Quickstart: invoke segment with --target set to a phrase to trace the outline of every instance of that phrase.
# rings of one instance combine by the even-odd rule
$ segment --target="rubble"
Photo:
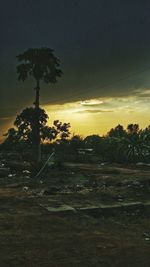
[[[25,174],[30,174],[32,173],[28,170],[23,170],[22,172]]]
[[[17,175],[15,174],[8,174],[8,176],[9,178],[14,177]]]
[[[54,186],[52,187],[48,188],[50,189],[43,189],[43,195],[46,195],[44,196],[48,195],[52,195],[57,193],[61,191],[61,187]]]
[[[24,186],[22,190],[25,192],[27,192],[29,189],[29,187],[25,186]]]

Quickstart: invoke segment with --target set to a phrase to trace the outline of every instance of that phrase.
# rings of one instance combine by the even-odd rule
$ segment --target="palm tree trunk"
[[[35,105],[35,108],[39,109],[39,98],[40,94],[39,96],[40,87],[38,79],[37,81],[37,85],[35,89],[36,91]]]
[[[41,154],[40,137],[40,131],[39,114],[39,92],[40,90],[39,81],[37,81],[37,85],[35,89],[36,93],[35,100],[35,121],[33,129],[32,128],[33,134],[33,143],[32,141],[33,147],[33,159],[35,168],[37,168],[41,160]]]

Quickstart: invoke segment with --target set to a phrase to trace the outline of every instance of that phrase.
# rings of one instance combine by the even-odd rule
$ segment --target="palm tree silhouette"
[[[30,48],[17,56],[18,62],[20,62],[21,63],[17,66],[18,80],[25,81],[29,76],[33,77],[36,83],[35,92],[36,92],[35,97],[35,102],[34,102],[36,114],[34,123],[33,124],[33,143],[32,141],[33,149],[33,159],[36,166],[40,161],[41,159],[40,145],[39,116],[38,117],[39,111],[38,113],[39,108],[40,88],[40,82],[42,81],[48,84],[51,83],[56,83],[58,77],[61,77],[62,73],[61,69],[59,68],[60,66],[60,62],[58,58],[54,55],[54,51],[52,49],[43,47],[45,48]]]

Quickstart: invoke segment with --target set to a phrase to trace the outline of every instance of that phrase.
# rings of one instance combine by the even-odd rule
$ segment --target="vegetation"
[[[66,160],[72,159],[72,161],[85,162],[113,162],[127,164],[125,163],[130,163],[143,162],[148,163],[150,160],[150,126],[142,130],[138,127],[140,126],[136,124],[129,124],[125,130],[122,125],[118,125],[109,131],[106,136],[92,135],[88,136],[84,139],[79,136],[74,136],[69,140],[66,141],[61,149],[67,155],[71,155]]]
[[[70,131],[69,133],[70,123],[63,123],[58,120],[54,121],[52,126],[47,126],[48,116],[44,110],[40,108],[40,88],[41,82],[50,83],[56,83],[58,78],[63,74],[60,68],[60,61],[54,54],[53,50],[49,48],[30,48],[23,53],[17,56],[18,62],[21,63],[17,66],[18,80],[25,81],[30,76],[34,79],[36,84],[35,91],[35,101],[34,103],[35,107],[30,107],[23,110],[16,118],[13,128],[9,129],[7,133],[5,134],[6,138],[1,147],[2,150],[8,150],[19,151],[30,151],[30,156],[32,151],[31,161],[33,161],[35,167],[37,167],[41,160],[41,143],[42,145],[42,149],[44,153],[49,153],[55,148],[57,158],[68,161],[89,162],[106,162],[129,163],[135,163],[139,161],[146,162],[150,162],[150,125],[144,129],[140,129],[138,124],[129,124],[126,129],[120,124],[110,130],[105,137],[93,134],[84,138],[78,135],[74,135],[69,139]]]
[[[54,149],[59,156],[65,161],[88,162],[103,162],[132,163],[141,162],[149,163],[150,159],[150,126],[142,130],[137,124],[129,124],[125,130],[122,125],[118,125],[109,131],[106,136],[92,135],[83,138],[78,135],[74,135],[69,139],[70,132],[69,131],[70,127],[70,123],[62,123],[58,120],[53,122],[53,126],[50,127],[45,124],[47,124],[48,116],[43,109],[39,109],[39,120],[40,138],[42,145],[42,149],[45,154],[49,154]],[[22,150],[23,146],[26,150],[27,149],[31,148],[32,142],[32,128],[34,124],[35,108],[27,108],[19,115],[18,115],[14,123],[15,127],[8,130],[9,131],[5,134],[6,138],[1,147],[1,148],[9,150],[9,148],[16,150]]]
[[[9,151],[11,146],[11,151],[28,152],[31,154],[33,138],[34,138],[34,133],[33,129],[35,122],[36,110],[32,107],[24,109],[17,117],[14,123],[15,128],[10,128],[6,134],[5,133],[6,138],[2,145],[1,144],[1,149],[8,151]],[[40,139],[41,143],[48,142],[50,142],[54,140],[58,143],[64,141],[68,136],[69,138],[70,132],[69,133],[70,124],[68,123],[63,123],[58,120],[53,121],[53,126],[47,126],[48,116],[45,111],[44,109],[38,109],[39,127],[39,131]],[[33,158],[34,157],[31,157],[31,162]]]
[[[62,72],[59,67],[60,67],[60,63],[59,59],[55,56],[52,49],[48,48],[30,48],[23,53],[18,55],[17,58],[20,64],[17,66],[18,80],[25,81],[28,77],[29,76],[33,77],[36,83],[35,91],[36,93],[34,105],[35,105],[35,109],[34,116],[33,115],[34,122],[32,126],[32,137],[33,157],[35,164],[35,166],[38,165],[41,160],[40,137],[41,126],[40,123],[40,118],[39,101],[40,85],[41,81],[42,81],[48,84],[49,83],[56,83],[58,77],[62,76]]]

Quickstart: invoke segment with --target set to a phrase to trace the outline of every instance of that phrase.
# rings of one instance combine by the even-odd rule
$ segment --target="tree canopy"
[[[60,68],[60,61],[54,54],[54,50],[44,47],[42,48],[30,48],[23,53],[17,56],[18,62],[23,62],[17,66],[18,79],[24,81],[30,76],[31,76],[37,81],[43,80],[46,83],[56,83],[57,79],[58,76],[59,78],[62,74],[62,72]]]
[[[16,117],[14,124],[15,128],[13,128],[9,129],[7,133],[4,135],[8,138],[6,138],[5,142],[9,142],[8,141],[12,144],[16,144],[17,142],[24,141],[29,145],[32,145],[33,139],[34,138],[32,129],[33,129],[35,122],[35,118],[34,120],[35,114],[35,109],[32,107],[30,107],[25,109]],[[68,123],[63,123],[58,120],[53,121],[53,126],[48,126],[46,125],[48,121],[48,116],[45,111],[45,110],[39,108],[38,113],[39,111],[39,122],[40,138],[41,142],[47,141],[49,142],[53,140],[58,140],[56,141],[64,140],[69,137],[70,133],[69,131],[70,129],[70,124]]]

